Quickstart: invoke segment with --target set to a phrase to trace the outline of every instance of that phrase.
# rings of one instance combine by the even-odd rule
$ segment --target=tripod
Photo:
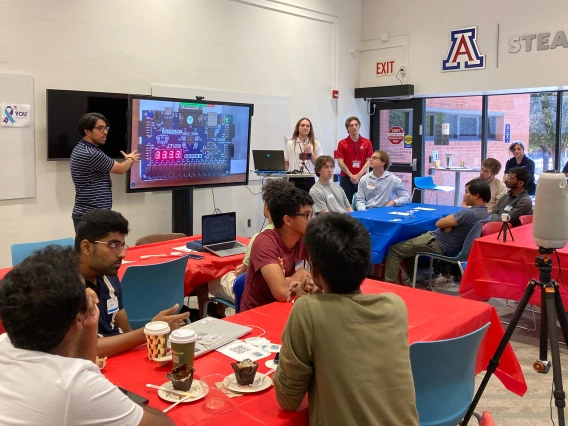
[[[509,226],[509,222],[504,221],[503,220],[501,229],[498,234],[497,239],[498,240],[500,240],[501,234],[503,234],[503,242],[507,242],[507,232],[508,232],[510,236],[512,241],[514,241],[514,240],[511,229]]]
[[[461,424],[463,426],[467,425],[481,397],[492,374],[496,371],[501,357],[507,345],[520,318],[537,286],[541,287],[541,314],[539,359],[532,365],[536,372],[546,374],[550,368],[550,362],[546,359],[548,346],[547,335],[550,339],[552,362],[555,406],[557,407],[559,426],[565,426],[564,408],[565,404],[565,394],[563,390],[561,365],[558,336],[555,325],[558,318],[564,339],[568,344],[568,320],[557,282],[551,279],[552,269],[552,261],[549,256],[555,249],[539,247],[539,253],[543,256],[536,256],[535,263],[539,270],[539,281],[532,279],[528,284],[515,312],[495,353],[489,362],[486,373]]]

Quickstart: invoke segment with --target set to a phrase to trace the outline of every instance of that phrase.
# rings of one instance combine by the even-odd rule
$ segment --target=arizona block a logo
[[[442,72],[451,71],[457,71],[477,69],[481,69],[485,68],[485,55],[480,54],[476,39],[477,31],[477,26],[451,31],[450,36],[450,47],[446,59],[442,60]]]

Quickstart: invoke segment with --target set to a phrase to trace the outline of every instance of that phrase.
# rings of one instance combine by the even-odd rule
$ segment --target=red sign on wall
[[[391,144],[400,144],[404,139],[404,131],[401,127],[397,126],[394,126],[389,129],[387,137]]]

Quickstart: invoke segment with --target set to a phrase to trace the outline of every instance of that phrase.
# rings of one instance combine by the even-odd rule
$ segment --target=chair
[[[243,293],[246,279],[246,272],[245,274],[241,274],[235,281],[233,285],[233,289],[235,296],[235,313],[239,313],[240,309],[240,305],[242,294]]]
[[[464,272],[463,262],[467,262],[467,259],[472,246],[475,239],[480,237],[482,232],[482,226],[490,220],[488,219],[477,222],[469,232],[463,244],[462,249],[456,256],[446,256],[435,253],[420,252],[416,253],[412,285],[415,288],[419,257],[424,256],[430,257],[429,283],[432,283],[432,276],[433,258],[448,262],[458,264],[462,276]]]
[[[497,233],[501,230],[502,226],[502,222],[488,222],[483,226],[482,231],[482,236],[484,236]],[[512,225],[508,224],[510,230],[511,228],[512,230]]]
[[[177,304],[182,308],[184,300],[184,280],[188,258],[185,256],[171,261],[152,265],[128,266],[121,281],[123,304],[128,316],[131,327],[135,329],[145,326],[156,314]]]
[[[135,246],[159,242],[167,241],[175,239],[187,237],[184,233],[157,233],[155,234],[150,234],[142,237],[136,240]]]
[[[467,411],[474,395],[475,379],[475,365],[480,344],[490,324],[489,322],[478,330],[463,336],[446,340],[427,342],[418,342],[410,345],[410,358],[416,396],[417,409],[421,426],[455,426],[459,424]]]
[[[529,224],[533,223],[533,215],[523,215],[519,217],[522,226],[523,225]]]
[[[354,211],[357,211],[356,200],[357,202],[357,194],[355,194],[357,193],[353,194],[352,201],[351,205]]]
[[[455,190],[455,188],[450,186],[446,186],[436,185],[433,180],[432,176],[425,176],[421,177],[414,177],[414,187],[412,193],[411,199],[413,199],[415,190],[417,189],[421,191],[425,191],[428,190],[432,191],[430,203],[431,205],[434,192],[451,192]],[[436,196],[437,199],[437,193]]]
[[[12,262],[12,266],[15,266],[21,262],[35,251],[39,250],[49,245],[74,246],[74,238],[65,238],[56,240],[46,241],[30,243],[14,244],[11,247]]]

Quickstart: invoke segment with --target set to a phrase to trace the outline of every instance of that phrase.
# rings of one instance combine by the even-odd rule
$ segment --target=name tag
[[[119,310],[118,299],[116,298],[112,298],[107,300],[107,313],[110,314],[111,314],[118,311]]]
[[[367,183],[367,189],[371,190],[375,189],[375,185],[371,183]]]
[[[512,206],[511,205],[507,205],[504,209],[504,211],[508,212],[512,210]]]
[[[327,199],[330,200],[335,199],[334,195],[333,194],[329,194],[328,196],[327,194]]]
[[[361,166],[361,161],[360,161],[357,160],[352,162],[352,167],[355,168],[360,168]]]

